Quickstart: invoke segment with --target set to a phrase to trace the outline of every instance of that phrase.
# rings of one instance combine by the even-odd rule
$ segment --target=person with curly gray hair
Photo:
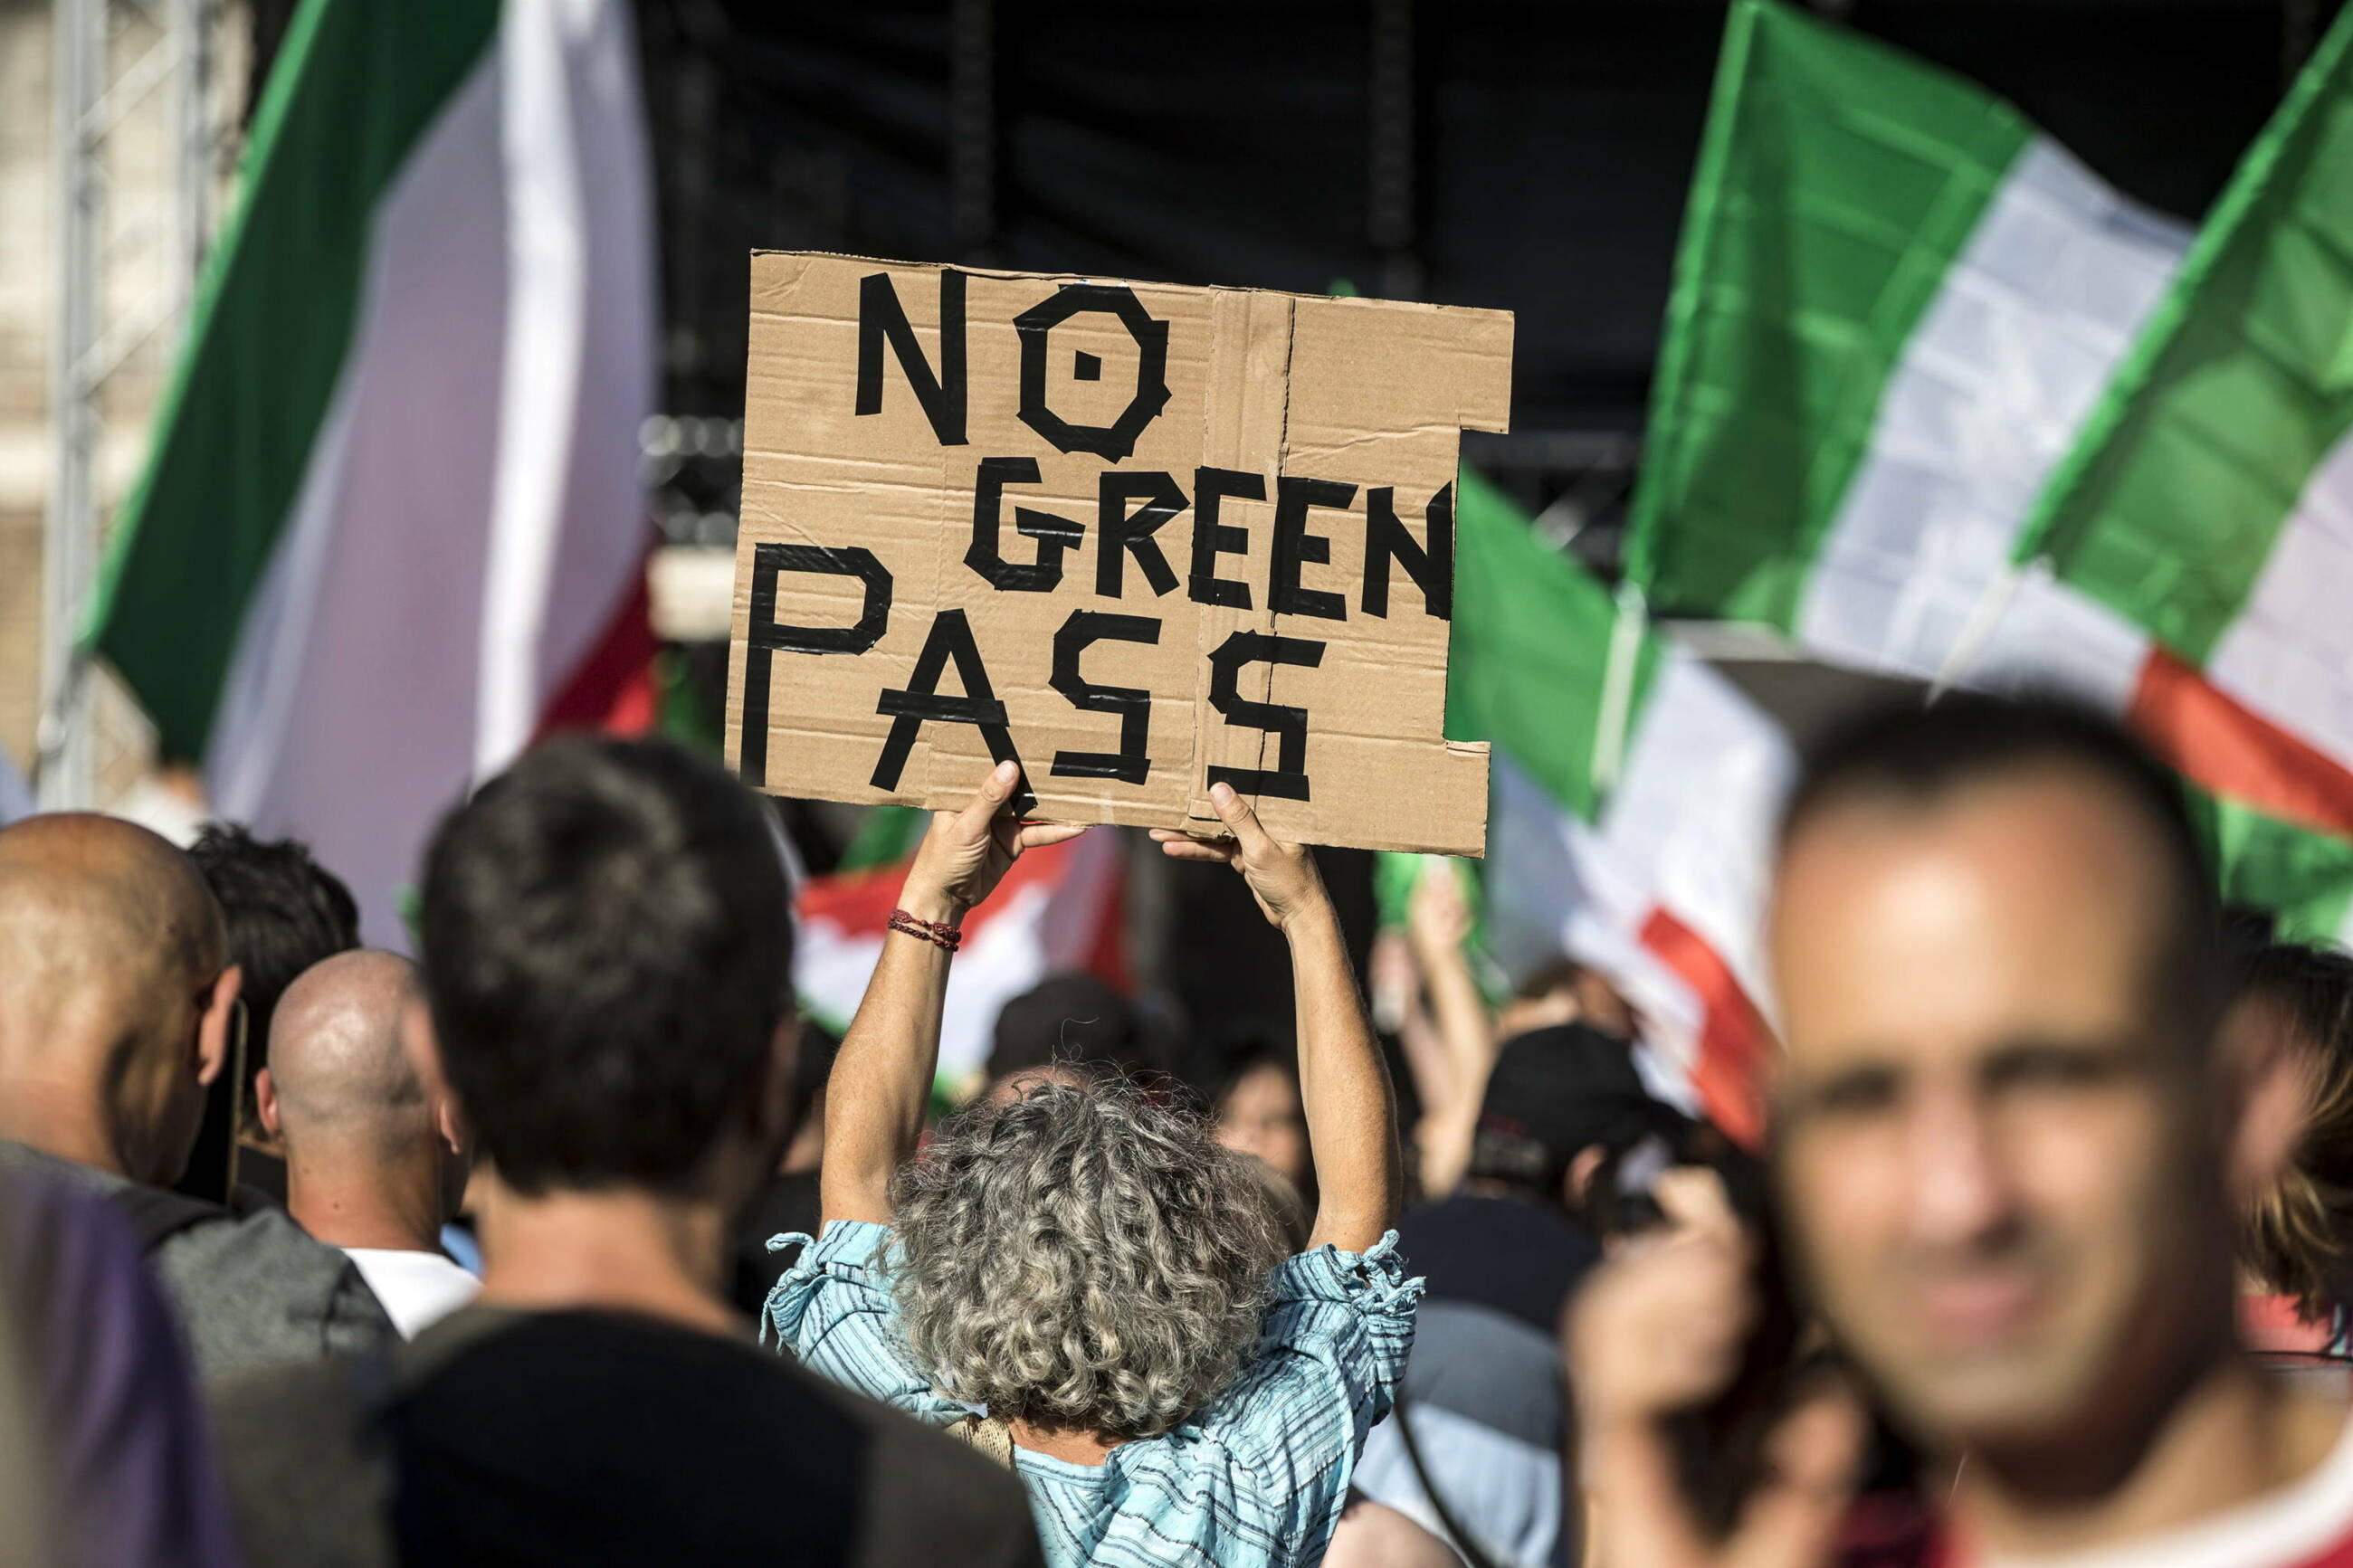
[[[1233,866],[1292,950],[1303,1084],[1320,1196],[1306,1253],[1290,1257],[1270,1183],[1250,1157],[1220,1147],[1203,1114],[1107,1073],[1063,1075],[967,1107],[916,1155],[935,1062],[949,963],[962,915],[987,897],[1018,854],[1082,830],[1018,822],[1006,812],[1020,774],[1004,763],[962,812],[938,814],[910,870],[882,959],[832,1069],[821,1190],[824,1235],[805,1249],[768,1300],[762,1333],[810,1367],[975,1442],[1011,1467],[1028,1488],[1049,1563],[1291,1567],[1322,1559],[1368,1429],[1387,1414],[1409,1343],[1420,1282],[1405,1279],[1390,1228],[1402,1192],[1389,1090],[1330,901],[1308,852],[1275,840],[1228,785],[1209,792],[1226,837],[1154,830],[1170,858]]]

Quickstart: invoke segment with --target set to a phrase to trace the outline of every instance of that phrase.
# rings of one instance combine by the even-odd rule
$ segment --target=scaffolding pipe
[[[43,700],[35,779],[38,805],[45,810],[86,808],[93,803],[95,789],[91,704],[78,641],[94,575],[97,406],[85,371],[95,331],[98,239],[102,204],[99,128],[93,114],[100,101],[106,51],[107,0],[57,0],[54,9],[53,119],[57,201],[56,284],[57,312],[50,347],[50,408],[54,458],[45,519],[40,671]]]

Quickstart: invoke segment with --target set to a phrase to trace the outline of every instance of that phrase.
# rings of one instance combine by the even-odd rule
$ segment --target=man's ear
[[[444,1071],[428,1008],[421,999],[413,999],[405,1005],[400,1021],[401,1046],[429,1101],[440,1107],[441,1130],[447,1134],[453,1124],[462,1128],[464,1116]]]
[[[467,1153],[470,1140],[470,1132],[464,1121],[463,1116],[453,1097],[445,1092],[435,1097],[435,1123],[438,1135],[454,1155]]]
[[[256,1113],[264,1129],[272,1139],[282,1137],[280,1122],[280,1107],[277,1098],[270,1069],[265,1066],[257,1072],[254,1084]]]
[[[195,1063],[198,1083],[206,1088],[214,1084],[231,1065],[243,1013],[240,1005],[242,973],[240,965],[229,964],[216,980],[199,1015],[195,1044]]]
[[[2228,1078],[2226,1101],[2236,1109],[2235,1121],[2226,1130],[2226,1174],[2231,1200],[2242,1207],[2266,1193],[2290,1166],[2308,1123],[2318,1070],[2313,1051],[2279,1009],[2259,999],[2249,999],[2232,1009],[2218,1047]]]

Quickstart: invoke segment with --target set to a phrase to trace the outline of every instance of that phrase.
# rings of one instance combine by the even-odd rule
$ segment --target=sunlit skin
[[[1834,805],[1804,826],[1784,854],[1769,935],[1788,1053],[1777,1115],[1780,1178],[1803,1268],[1828,1319],[1906,1421],[1940,1446],[2073,1464],[2130,1461],[2128,1440],[2205,1368],[2228,1356],[2232,1289],[2229,1237],[2211,1051],[2166,1004],[2164,914],[2173,896],[2149,832],[2107,790],[2077,777],[2029,773],[1972,788],[1944,803]]]

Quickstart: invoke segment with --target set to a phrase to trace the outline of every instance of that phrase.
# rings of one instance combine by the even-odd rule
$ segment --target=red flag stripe
[[[2353,773],[2320,751],[2243,707],[2185,661],[2160,647],[2152,648],[2138,675],[2127,718],[2128,724],[2162,760],[2210,793],[2252,806],[2284,821],[2353,837]]]
[[[1693,1086],[1704,1113],[1724,1132],[1750,1151],[1762,1150],[1766,1131],[1765,1090],[1772,1047],[1771,1038],[1758,1012],[1723,958],[1706,940],[1663,908],[1653,908],[1641,927],[1641,942],[1691,988],[1704,1007]]]
[[[615,734],[638,735],[650,731],[658,716],[651,666],[659,644],[651,629],[649,596],[645,572],[640,567],[596,639],[543,711],[534,742],[563,730],[594,729]]]

